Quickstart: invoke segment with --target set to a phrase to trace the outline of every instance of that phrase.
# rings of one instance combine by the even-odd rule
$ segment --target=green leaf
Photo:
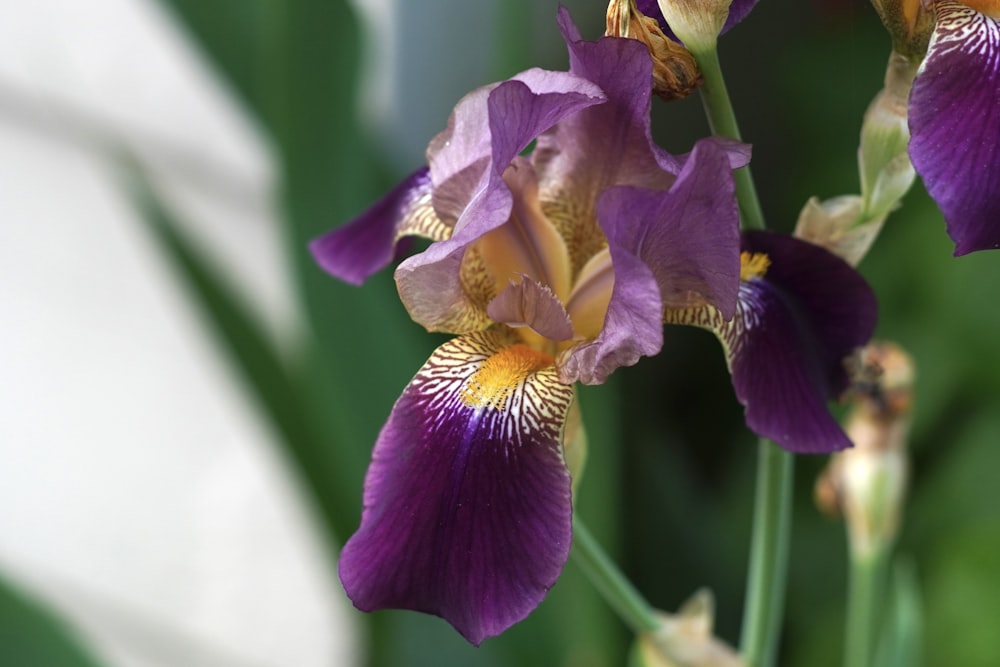
[[[31,598],[0,576],[0,664],[15,667],[99,667],[102,663],[95,658],[70,626],[50,609],[46,608],[39,600]]]
[[[264,125],[270,125],[271,115],[267,86],[269,62],[266,51],[268,40],[270,2],[265,0],[160,0],[161,4],[171,11],[187,29],[196,43],[249,109]]]

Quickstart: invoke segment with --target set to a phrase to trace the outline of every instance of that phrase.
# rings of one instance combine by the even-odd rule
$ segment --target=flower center
[[[763,253],[759,253],[741,252],[740,259],[740,278],[741,282],[747,282],[753,279],[758,279],[764,277],[770,265],[770,260],[767,254]]]
[[[490,407],[499,410],[505,410],[510,396],[519,384],[532,374],[554,364],[553,358],[549,355],[522,344],[515,344],[500,350],[487,359],[469,380],[461,395],[461,399],[465,405],[475,408]]]

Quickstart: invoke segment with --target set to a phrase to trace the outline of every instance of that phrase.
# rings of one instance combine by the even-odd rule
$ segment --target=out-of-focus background
[[[403,386],[441,340],[409,322],[386,274],[360,289],[340,285],[311,265],[306,240],[348,219],[422,161],[422,150],[466,91],[533,65],[565,70],[565,52],[554,21],[556,2],[529,0],[482,1],[194,0],[0,1],[0,666],[245,667],[373,665],[620,665],[625,659],[629,636],[571,562],[542,608],[510,632],[473,650],[441,620],[397,611],[365,616],[350,608],[335,577],[335,551],[358,523],[363,472],[374,436]],[[941,218],[918,184],[861,267],[882,301],[879,336],[902,342],[919,365],[912,490],[899,551],[912,566],[921,592],[923,664],[994,665],[1000,654],[993,627],[1000,610],[1000,488],[991,479],[1000,465],[1000,312],[1000,255],[986,252],[954,260]],[[754,438],[745,432],[716,341],[703,332],[670,328],[663,352],[581,395],[592,451],[577,508],[654,604],[671,611],[701,585],[716,591],[718,634],[735,643],[743,594],[754,464]],[[880,85],[889,42],[867,2],[763,0],[747,21],[722,39],[722,57],[771,225],[789,231],[804,200],[857,191],[855,153],[861,114]],[[845,580],[843,527],[816,512],[810,496],[822,459],[800,458],[783,665],[839,665]],[[698,99],[654,107],[654,130],[661,144],[680,153],[706,132]],[[567,1],[585,36],[596,38],[603,30],[603,2]]]

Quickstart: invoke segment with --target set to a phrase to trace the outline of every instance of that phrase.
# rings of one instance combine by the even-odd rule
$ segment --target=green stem
[[[761,438],[758,448],[758,466],[753,523],[753,530],[741,642],[741,652],[749,667],[769,667],[774,664],[784,603],[791,517],[791,494],[794,471],[792,454]]]
[[[573,519],[574,537],[574,548],[571,555],[600,593],[626,624],[636,633],[657,631],[660,624],[653,609],[621,571],[592,535],[578,516],[574,515]]]
[[[867,667],[871,665],[880,616],[880,604],[886,559],[884,549],[876,549],[868,554],[851,554],[850,563],[844,662],[845,667]]]
[[[716,135],[742,141],[735,114],[726,86],[717,52],[714,47],[703,51],[692,52],[705,79],[701,89],[702,99],[711,132]],[[765,225],[762,210],[749,166],[734,171],[734,179],[744,228],[764,229]]]

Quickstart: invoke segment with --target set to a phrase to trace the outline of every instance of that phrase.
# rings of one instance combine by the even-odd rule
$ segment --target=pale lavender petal
[[[310,244],[311,253],[319,265],[329,273],[349,283],[359,285],[370,276],[385,267],[400,255],[399,242],[405,237],[415,235],[434,240],[443,240],[451,231],[437,218],[430,203],[431,185],[427,167],[423,167],[409,176],[358,218],[313,240]]]
[[[559,363],[560,377],[564,383],[580,381],[585,384],[602,384],[615,369],[635,364],[642,356],[656,355],[662,346],[662,301],[656,279],[650,268],[641,259],[612,245],[611,252],[615,275],[615,281],[602,332],[595,340],[577,345],[565,353]]]
[[[950,0],[939,0],[936,5],[938,17],[927,56],[914,82],[909,102],[910,156],[928,191],[943,212],[951,238],[956,243],[955,256],[978,250],[1000,248],[1000,22]]]
[[[565,341],[573,337],[573,328],[568,314],[560,301],[549,288],[524,275],[519,283],[510,285],[488,304],[487,311],[493,321],[516,327],[526,326],[547,339],[554,341]]]
[[[486,114],[491,152],[486,171],[465,195],[456,190],[448,194],[450,185],[438,183],[434,174],[436,160],[447,151],[444,146],[431,163],[432,178],[435,182],[435,202],[440,196],[455,205],[468,201],[458,215],[452,237],[446,241],[431,245],[426,251],[403,262],[396,271],[396,281],[402,298],[412,318],[429,329],[463,333],[479,327],[481,322],[469,321],[469,328],[456,328],[456,321],[465,323],[468,301],[460,279],[462,259],[469,245],[508,220],[513,208],[512,194],[503,177],[504,172],[535,137],[568,114],[572,114],[587,106],[603,102],[603,98],[593,96],[593,87],[579,87],[586,92],[533,92],[528,84],[513,79],[491,89],[486,100]],[[541,73],[529,79],[540,85],[551,82],[550,73]],[[456,176],[462,188],[470,187],[469,178]],[[470,119],[469,126],[485,131]],[[466,113],[456,111],[455,118],[464,117]]]
[[[740,274],[738,213],[727,153],[715,143],[706,139],[698,143],[673,187],[667,191],[618,186],[605,191],[598,202],[598,218],[608,240],[614,272],[614,284],[603,329],[596,339],[572,349],[561,364],[561,375],[565,381],[576,380],[589,384],[601,383],[617,367],[634,364],[640,357],[656,354],[662,345],[662,315],[664,307],[681,308],[696,303],[708,303],[719,309],[727,319],[735,312]]]
[[[475,195],[535,138],[563,117],[585,107],[604,102],[604,93],[591,82],[567,72],[554,72],[535,68],[518,74],[510,80],[477,89],[460,100],[450,116],[447,129],[435,137],[428,146],[427,155],[434,187],[434,207],[443,219],[458,220]]]
[[[443,617],[474,645],[500,633],[529,614],[539,604],[558,577],[568,557],[572,536],[571,481],[562,457],[561,432],[573,395],[572,388],[557,381],[550,359],[521,345],[512,347],[496,332],[482,332],[457,338],[441,346],[406,388],[378,438],[366,480],[361,526],[343,548],[339,568],[341,579],[355,606],[365,611],[392,608],[412,609]]]

